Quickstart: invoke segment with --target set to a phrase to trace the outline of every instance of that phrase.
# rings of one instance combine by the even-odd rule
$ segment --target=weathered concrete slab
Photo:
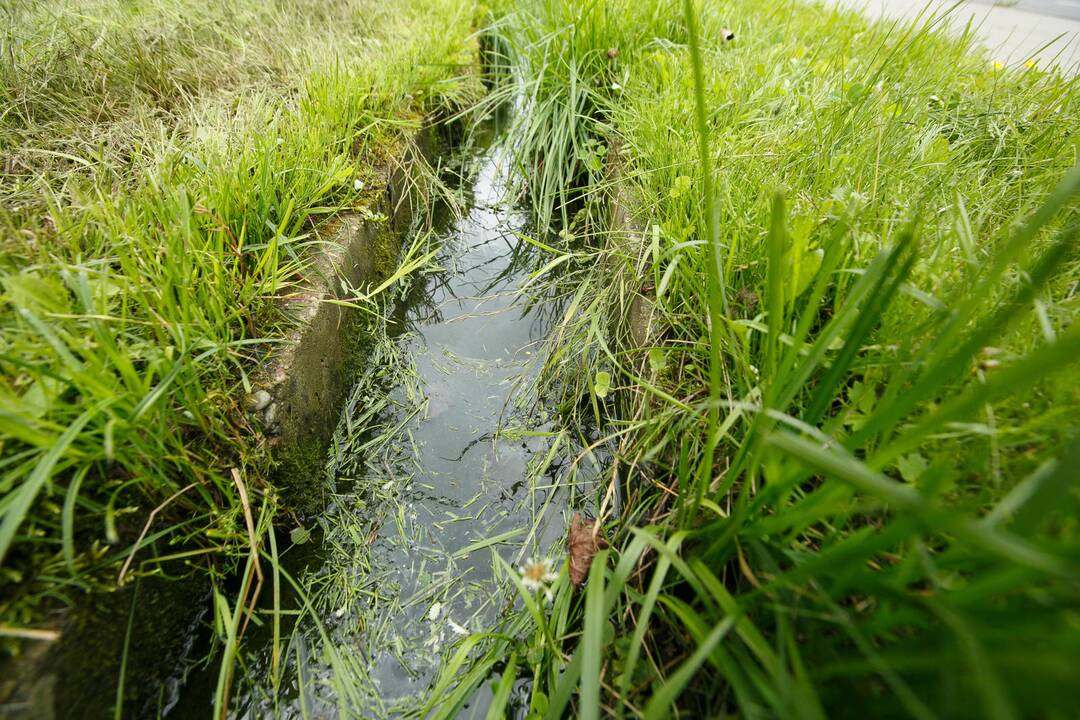
[[[256,415],[255,421],[272,440],[277,467],[272,482],[290,511],[310,515],[323,509],[323,460],[342,406],[365,356],[359,323],[363,311],[332,301],[349,299],[349,290],[377,281],[395,270],[402,240],[424,202],[415,168],[424,164],[435,143],[432,130],[421,131],[392,167],[385,168],[380,190],[366,214],[342,214],[322,235],[321,248],[309,267],[300,290],[281,302],[295,326],[256,379],[249,405]]]

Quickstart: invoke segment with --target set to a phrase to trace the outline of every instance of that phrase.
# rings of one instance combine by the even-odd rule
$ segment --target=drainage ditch
[[[514,603],[514,591],[496,577],[496,554],[513,568],[535,556],[560,555],[570,507],[587,505],[603,460],[587,452],[558,423],[541,396],[538,382],[547,330],[562,315],[559,301],[530,293],[534,273],[550,259],[522,237],[531,234],[528,212],[511,198],[513,166],[498,122],[491,122],[452,161],[461,208],[456,214],[445,205],[432,211],[430,238],[418,229],[404,244],[431,243],[434,265],[414,275],[370,317],[377,341],[367,352],[365,370],[349,393],[326,461],[326,509],[315,522],[296,528],[280,554],[282,590],[277,608],[261,608],[240,652],[229,704],[233,717],[406,716],[415,713],[426,698],[446,651],[464,635],[491,630]],[[170,717],[204,717],[219,692],[217,663],[192,673]],[[473,712],[483,710],[490,692],[482,688],[469,704]]]

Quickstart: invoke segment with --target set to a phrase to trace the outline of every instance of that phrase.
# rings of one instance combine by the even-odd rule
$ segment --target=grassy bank
[[[243,410],[251,374],[288,328],[274,301],[296,290],[320,226],[338,210],[363,209],[379,189],[379,174],[426,114],[468,103],[476,89],[468,79],[472,4],[450,0],[386,4],[358,0],[215,3],[196,0],[130,2],[22,1],[5,8],[0,67],[0,153],[3,157],[0,197],[0,619],[2,641],[39,621],[43,610],[67,604],[88,588],[115,585],[120,565],[134,555],[133,571],[156,572],[165,558],[184,560],[194,571],[222,578],[249,554],[252,530],[261,537],[277,510],[274,492],[261,481],[271,460],[266,439]]]
[[[565,219],[567,247],[552,251],[553,282],[570,289],[569,309],[549,348],[548,377],[571,427],[605,417],[618,459],[603,520],[614,547],[596,557],[584,592],[571,593],[564,569],[551,607],[521,588],[525,607],[495,636],[471,636],[451,655],[430,707],[449,716],[495,671],[494,702],[508,704],[517,677],[532,681],[523,699],[532,716],[836,717],[841,716],[1066,717],[1080,651],[1076,629],[1080,550],[1075,473],[1080,462],[1077,311],[1080,90],[1074,81],[1031,66],[1000,67],[931,17],[911,26],[873,25],[856,15],[798,3],[696,3],[610,0],[524,2],[498,4],[492,31],[525,98],[514,141],[538,214]],[[631,221],[575,245],[576,230],[594,227],[605,198],[615,196]]]

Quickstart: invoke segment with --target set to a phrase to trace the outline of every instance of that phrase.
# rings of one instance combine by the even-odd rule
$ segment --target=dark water
[[[396,305],[365,375],[349,397],[328,462],[328,475],[335,490],[329,510],[321,520],[323,535],[285,552],[284,566],[299,577],[309,604],[295,600],[280,646],[282,657],[275,676],[267,617],[248,639],[232,705],[234,717],[400,716],[415,713],[438,671],[440,660],[456,640],[472,632],[490,630],[514,598],[493,576],[493,550],[513,566],[531,557],[560,557],[568,505],[590,488],[588,463],[568,463],[579,448],[565,433],[556,430],[539,400],[536,383],[545,331],[561,310],[558,302],[536,302],[523,293],[532,273],[552,258],[518,237],[530,231],[526,213],[509,199],[511,169],[507,152],[489,138],[466,156],[462,189],[467,210],[439,233],[438,270],[418,277]],[[212,702],[212,683],[192,681],[175,716],[188,715]],[[474,697],[470,710],[479,713],[487,698]]]

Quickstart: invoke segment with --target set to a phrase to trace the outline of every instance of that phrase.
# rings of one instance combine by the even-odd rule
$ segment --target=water
[[[280,680],[276,690],[267,625],[253,632],[236,690],[235,715],[243,717],[335,715],[341,708],[362,717],[399,716],[415,712],[438,671],[440,659],[455,640],[471,632],[490,630],[513,601],[511,591],[493,578],[493,550],[512,565],[534,556],[561,557],[568,505],[587,497],[596,468],[572,461],[580,447],[548,417],[537,391],[540,356],[548,325],[561,309],[558,302],[532,302],[520,291],[529,283],[530,273],[551,259],[518,237],[529,230],[526,213],[508,199],[510,163],[505,152],[489,142],[471,155],[473,168],[464,189],[469,209],[442,233],[437,271],[418,278],[396,309],[366,373],[348,400],[328,462],[335,492],[322,524],[324,539],[290,549],[285,556],[285,567],[308,566],[304,583],[311,609],[282,640]],[[474,712],[482,709],[486,699],[481,695],[470,704]]]

